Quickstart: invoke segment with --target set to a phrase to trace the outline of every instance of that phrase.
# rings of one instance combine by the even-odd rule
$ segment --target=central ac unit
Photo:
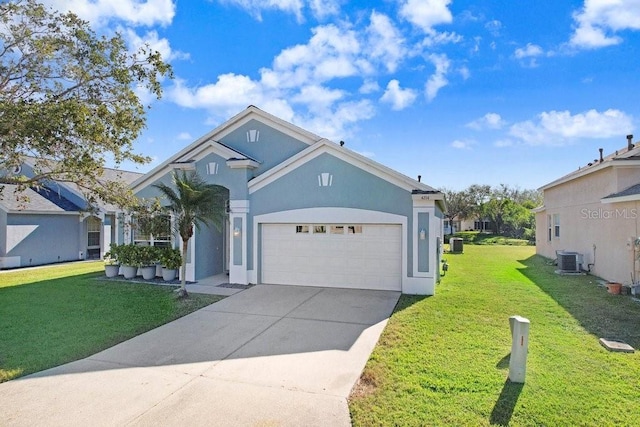
[[[557,254],[558,258],[558,266],[560,271],[565,272],[574,272],[576,273],[581,272],[581,269],[583,262],[582,254],[575,252],[560,252]]]

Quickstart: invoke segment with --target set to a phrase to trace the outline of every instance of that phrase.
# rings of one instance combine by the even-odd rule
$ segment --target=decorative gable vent
[[[247,131],[247,142],[258,142],[260,134],[259,130],[252,129],[252,130]]]
[[[332,181],[333,175],[329,173],[322,173],[318,175],[318,183],[320,187],[332,186]]]
[[[218,169],[219,165],[215,162],[211,162],[207,164],[207,174],[210,175],[215,175],[218,173]]]

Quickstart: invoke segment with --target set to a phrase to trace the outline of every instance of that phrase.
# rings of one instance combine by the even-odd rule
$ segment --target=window
[[[332,225],[330,228],[331,235],[332,234],[344,234],[344,226],[342,225]]]
[[[326,226],[322,225],[318,225],[314,226],[314,233],[317,234],[321,234],[326,233]]]
[[[87,218],[87,245],[89,248],[93,247],[100,246],[100,234],[101,224],[100,220],[94,217]]]
[[[547,215],[548,233],[548,241],[551,242],[552,238],[552,219],[551,215]]]
[[[135,244],[147,245],[163,247],[167,247],[171,246],[171,219],[169,215],[157,215],[153,216],[143,216],[133,219],[132,222],[133,240]]]
[[[296,233],[309,233],[309,226],[307,225],[297,225],[296,228]]]
[[[560,236],[560,215],[558,214],[554,214],[553,216],[554,236],[555,238],[559,238]]]
[[[347,227],[347,234],[361,234],[362,232],[362,226],[360,225],[351,225]]]

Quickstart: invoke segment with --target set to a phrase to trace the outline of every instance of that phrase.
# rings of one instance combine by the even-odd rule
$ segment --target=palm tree
[[[188,243],[194,232],[194,225],[198,230],[201,225],[213,224],[219,230],[223,223],[226,211],[225,201],[226,195],[226,190],[220,186],[206,183],[196,172],[188,173],[184,171],[180,173],[174,171],[173,182],[175,189],[163,183],[152,185],[162,192],[169,202],[167,208],[174,216],[174,230],[181,236],[182,244],[181,287],[179,291],[179,298],[188,296],[186,289],[186,264]]]

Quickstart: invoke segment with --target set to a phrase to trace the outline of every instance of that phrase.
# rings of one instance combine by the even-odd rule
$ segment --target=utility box
[[[512,345],[509,366],[509,381],[517,383],[525,383],[526,367],[526,362],[528,350],[529,328],[530,324],[529,320],[520,316],[511,316],[509,320],[512,337]]]
[[[463,239],[461,238],[457,238],[451,237],[449,241],[450,247],[450,252],[455,253],[462,253],[463,251]]]

